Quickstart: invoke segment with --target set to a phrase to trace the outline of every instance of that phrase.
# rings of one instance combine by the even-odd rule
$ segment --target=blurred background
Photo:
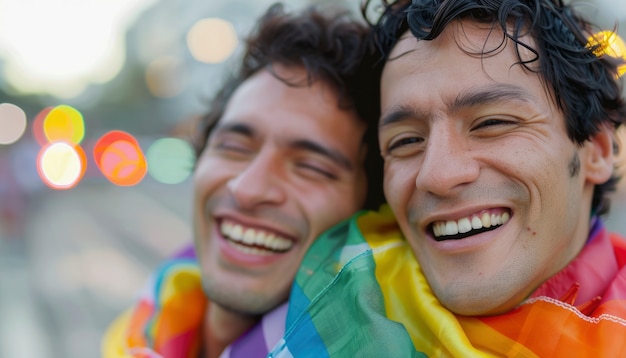
[[[0,358],[99,358],[99,344],[103,331],[113,318],[132,303],[143,282],[160,261],[191,241],[190,218],[190,172],[195,158],[188,141],[195,120],[207,110],[207,102],[239,59],[241,41],[256,19],[274,0],[0,0]],[[578,1],[584,13],[597,20],[604,29],[615,29],[626,39],[626,4],[621,0]],[[626,235],[626,185],[622,184],[615,198],[608,226]],[[331,1],[284,0],[288,8]],[[356,11],[360,0],[343,0],[346,6]],[[625,154],[620,155],[621,168],[626,167]]]

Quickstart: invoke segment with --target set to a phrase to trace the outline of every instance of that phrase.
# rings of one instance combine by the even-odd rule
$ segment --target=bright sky
[[[63,97],[71,97],[80,93],[88,83],[101,83],[111,79],[119,72],[125,58],[124,37],[125,30],[139,14],[156,0],[0,0],[0,57],[4,62],[4,72],[1,76],[19,91],[25,93],[48,93]]]

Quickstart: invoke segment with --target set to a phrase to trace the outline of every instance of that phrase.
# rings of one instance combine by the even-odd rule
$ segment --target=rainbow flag
[[[285,335],[271,353],[271,357],[500,357],[540,357],[571,356],[617,357],[626,356],[626,240],[607,233],[600,220],[594,219],[589,241],[577,259],[565,269],[570,277],[579,278],[562,297],[551,297],[549,291],[541,288],[515,309],[503,315],[487,317],[467,317],[457,316],[445,309],[433,295],[409,247],[404,240],[387,206],[379,212],[360,213],[330,230],[315,242],[307,254],[297,275],[291,295]],[[586,290],[589,283],[605,282],[602,296],[575,305],[577,294]],[[561,280],[562,275],[555,275],[555,279]]]
[[[103,358],[196,358],[200,356],[201,349],[204,345],[202,332],[205,315],[210,305],[203,291],[200,269],[191,245],[169,260],[151,275],[137,303],[114,321],[109,327],[103,338],[101,350]],[[260,321],[225,349],[219,358],[264,358],[269,351],[282,336],[288,304],[284,303],[263,316]]]
[[[117,318],[109,327],[103,339],[102,356],[106,358],[193,358],[198,356],[201,343],[201,330],[205,310],[208,302],[202,290],[199,268],[194,258],[180,257],[166,262],[150,279],[137,304]]]

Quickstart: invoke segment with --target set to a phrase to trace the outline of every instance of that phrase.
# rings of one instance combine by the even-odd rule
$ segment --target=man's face
[[[434,292],[444,305],[455,313],[471,315],[495,314],[510,309],[527,297],[537,286],[560,270],[575,257],[587,239],[593,184],[608,179],[606,172],[598,173],[596,160],[611,147],[596,137],[580,147],[567,139],[564,116],[556,108],[537,75],[524,70],[519,66],[511,42],[499,53],[478,57],[467,55],[458,46],[474,51],[494,49],[503,39],[495,31],[487,41],[488,30],[467,22],[451,24],[435,41],[418,41],[408,33],[397,43],[382,75],[380,143],[385,162],[385,191],[386,197]]]
[[[243,83],[232,96],[223,116],[209,137],[206,148],[199,158],[194,177],[194,222],[196,250],[201,266],[205,290],[210,300],[226,308],[248,314],[264,313],[286,300],[294,277],[305,252],[318,235],[340,221],[347,218],[361,207],[365,199],[366,181],[363,168],[364,148],[362,141],[365,127],[352,112],[339,109],[335,91],[320,81],[308,87],[288,86],[263,69]],[[281,77],[301,83],[306,80],[306,73],[300,68],[278,68]]]

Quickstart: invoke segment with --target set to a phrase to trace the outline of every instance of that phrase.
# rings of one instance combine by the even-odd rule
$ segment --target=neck
[[[204,353],[203,358],[218,358],[225,348],[232,343],[254,325],[259,319],[259,317],[244,314],[226,309],[216,304],[212,303],[206,313],[204,321]]]

